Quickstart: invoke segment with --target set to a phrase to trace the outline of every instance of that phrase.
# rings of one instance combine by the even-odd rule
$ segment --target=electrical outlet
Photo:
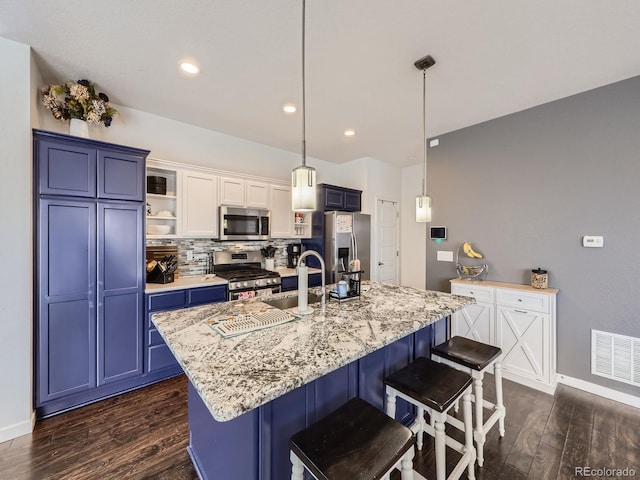
[[[188,261],[192,261],[193,259],[193,251],[189,250],[186,253],[186,260]]]

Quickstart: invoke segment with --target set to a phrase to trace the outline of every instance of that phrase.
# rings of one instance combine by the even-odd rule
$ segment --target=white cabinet
[[[147,238],[171,238],[179,235],[179,204],[178,200],[180,181],[180,171],[176,169],[165,168],[151,159],[148,160],[146,176],[158,176],[166,179],[166,194],[158,194],[146,193],[147,210],[146,217],[146,234]]]
[[[245,193],[246,197],[245,204],[246,207],[266,209],[270,209],[269,192],[269,184],[255,181],[247,180],[245,184]]]
[[[204,173],[196,172],[182,171],[182,236],[187,237],[199,237],[214,238],[218,237],[218,177]]]
[[[219,201],[220,205],[231,206],[238,206],[243,207],[245,204],[245,180],[238,178],[220,177],[220,184],[219,182],[220,192]]]
[[[495,324],[495,314],[494,295],[495,289],[482,286],[473,286],[456,284],[452,284],[451,289],[451,293],[475,298],[477,303],[466,307],[461,311],[455,313],[452,317],[452,336],[456,335],[461,336],[492,345],[496,345]]]
[[[233,177],[220,177],[220,192],[219,201],[220,205],[253,208],[269,209],[269,184],[262,182]]]
[[[271,238],[290,238],[294,236],[294,219],[291,202],[291,187],[282,185],[270,185],[271,224]]]
[[[292,211],[291,196],[291,187],[288,185],[281,185],[271,184],[269,187],[269,202],[271,213],[271,237],[276,238],[311,238],[311,212],[305,212],[297,215]]]
[[[451,289],[452,293],[476,298],[476,304],[468,307],[452,316],[452,335],[458,335],[500,347],[502,351],[503,376],[506,378],[549,393],[553,393],[556,385],[556,301],[557,289],[547,289],[537,290],[529,286],[495,282],[485,282],[477,283],[456,279],[451,281]]]

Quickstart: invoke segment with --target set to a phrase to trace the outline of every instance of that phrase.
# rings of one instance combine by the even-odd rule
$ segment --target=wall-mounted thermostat
[[[604,239],[603,236],[593,236],[585,235],[584,237],[583,235],[582,243],[583,247],[603,247],[604,243]]]
[[[431,226],[430,229],[430,239],[443,240],[447,238],[447,227],[445,226]]]

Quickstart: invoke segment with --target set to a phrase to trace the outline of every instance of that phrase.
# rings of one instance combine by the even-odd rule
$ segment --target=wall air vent
[[[600,376],[616,380],[637,386],[640,386],[640,338],[637,338],[595,330],[592,330],[591,365],[591,373]]]

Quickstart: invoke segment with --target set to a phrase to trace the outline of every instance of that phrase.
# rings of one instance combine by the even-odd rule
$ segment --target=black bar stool
[[[484,462],[483,449],[487,432],[498,422],[500,436],[504,437],[505,432],[504,421],[506,410],[503,404],[501,358],[502,350],[498,347],[479,342],[464,337],[456,336],[449,340],[431,349],[431,355],[436,361],[440,361],[457,369],[470,373],[473,379],[474,394],[472,400],[475,406],[475,420],[474,439],[476,443],[478,464],[481,468]],[[496,405],[483,398],[483,380],[485,372],[492,368],[495,377],[496,399]],[[485,423],[483,408],[487,408],[493,411]]]
[[[397,422],[360,398],[356,397],[313,425],[293,435],[290,440],[290,457],[292,465],[291,480],[302,480],[305,469],[319,480],[351,480],[355,479],[370,480],[388,479],[392,470],[396,468],[401,470],[402,480],[413,480],[414,437],[410,429]]]
[[[471,406],[471,376],[459,370],[420,356],[413,362],[385,379],[387,399],[387,414],[395,418],[397,396],[416,406],[418,410],[418,416],[412,428],[416,433],[418,450],[422,449],[424,432],[435,438],[436,468],[436,480],[450,480],[460,478],[466,467],[468,479],[475,479],[474,468],[476,454],[473,444]],[[446,474],[446,445],[462,454],[461,458],[447,478]],[[465,441],[464,445],[445,434],[445,423],[453,423],[465,432]],[[463,403],[463,423],[447,413],[462,396]],[[427,424],[424,417],[425,412],[429,414],[431,424]]]

